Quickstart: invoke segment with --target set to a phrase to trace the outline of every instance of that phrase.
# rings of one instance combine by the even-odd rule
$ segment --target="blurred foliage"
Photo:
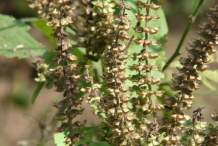
[[[1,0],[0,7],[0,13],[15,16],[13,17],[17,18],[32,17],[37,16],[37,11],[33,10],[34,9],[29,8],[28,4],[29,3],[24,0]]]
[[[1,22],[0,23],[0,44],[1,42],[0,51],[0,55],[2,55],[9,58],[16,57],[21,58],[25,58],[37,56],[41,56],[46,51],[45,47],[41,45],[34,39],[27,33],[29,32],[27,32],[30,27],[24,23],[18,20],[16,20],[12,17],[5,15],[0,15]]]

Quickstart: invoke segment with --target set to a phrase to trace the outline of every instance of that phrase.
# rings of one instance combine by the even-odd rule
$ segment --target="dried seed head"
[[[176,68],[179,70],[180,74],[173,74],[173,85],[171,86],[173,90],[180,90],[179,94],[175,95],[180,101],[183,104],[184,108],[190,108],[193,102],[192,99],[193,101],[194,96],[191,95],[193,91],[198,89],[199,87],[198,81],[202,80],[201,79],[198,74],[204,71],[208,68],[207,67],[206,63],[210,61],[208,57],[207,56],[217,51],[213,47],[217,45],[215,40],[216,40],[216,29],[214,29],[218,23],[217,19],[214,19],[216,15],[214,12],[210,15],[209,14],[209,19],[212,20],[210,23],[205,23],[199,27],[202,29],[198,32],[200,36],[199,39],[195,40],[190,44],[190,48],[186,50],[188,50],[188,56],[186,57],[181,57],[180,60],[180,64],[184,67],[180,68]]]

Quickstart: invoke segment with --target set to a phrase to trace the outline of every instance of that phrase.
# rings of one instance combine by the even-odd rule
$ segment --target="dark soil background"
[[[59,101],[62,97],[62,94],[55,92],[55,89],[43,89],[36,101],[32,106],[31,101],[31,96],[37,84],[34,80],[36,73],[32,63],[35,58],[21,59],[14,58],[10,59],[0,56],[0,146],[14,146],[18,145],[23,146],[35,146],[39,140],[43,138],[47,141],[44,145],[47,146],[54,146],[53,139],[53,132],[55,128],[55,124],[52,119],[55,114],[56,109],[51,106],[55,101]],[[194,0],[169,0],[162,4],[166,13],[167,21],[169,25],[169,33],[167,37],[167,42],[165,46],[166,54],[166,60],[172,55],[176,47],[188,21],[188,16],[190,15]],[[0,0],[0,13],[10,15],[17,18],[32,17],[37,17],[37,12],[28,8],[28,3],[24,0]],[[205,110],[203,111],[205,119],[209,119],[210,113],[214,113],[214,110],[217,106],[217,94],[212,96],[198,96],[197,102],[195,103],[192,111],[199,106],[206,106]],[[185,54],[185,47],[188,47],[187,43],[195,36],[198,29],[197,24],[205,20],[208,8],[213,6],[216,0],[205,0],[204,6],[202,7],[196,20],[187,38],[182,50]],[[32,27],[29,32],[32,36],[49,49],[50,49],[52,45],[39,31]],[[89,119],[88,126],[93,125],[99,122],[98,118],[92,115],[90,106],[84,104],[86,110],[83,116]],[[167,74],[171,73],[166,71]]]

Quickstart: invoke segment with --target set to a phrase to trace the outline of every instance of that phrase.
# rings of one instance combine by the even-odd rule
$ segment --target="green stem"
[[[161,71],[163,71],[173,62],[176,57],[180,55],[181,46],[182,46],[187,35],[192,25],[193,24],[198,11],[205,0],[195,0],[195,4],[193,8],[191,16],[189,17],[189,21],[187,25],[186,26],[185,31],[183,33],[182,38],[181,38],[179,43],[175,51],[171,57],[167,62],[163,68],[163,70]],[[197,6],[196,7],[197,1],[199,1]]]

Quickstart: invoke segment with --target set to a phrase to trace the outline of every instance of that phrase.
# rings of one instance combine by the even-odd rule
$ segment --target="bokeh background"
[[[55,128],[56,122],[52,120],[53,116],[55,115],[56,109],[52,107],[52,104],[62,98],[62,94],[55,92],[55,89],[43,89],[36,101],[32,106],[31,101],[31,97],[37,85],[34,79],[36,76],[36,72],[32,63],[36,58],[21,59],[13,58],[6,58],[0,55],[0,146],[14,146],[18,145],[27,146],[33,146],[37,145],[38,141],[42,139],[46,141],[45,146],[51,146],[55,145],[53,142],[53,132]],[[166,54],[166,60],[172,55],[179,41],[187,23],[195,0],[166,0],[162,4],[163,8],[166,13],[166,16],[169,27],[169,32],[165,46]],[[29,17],[37,17],[37,12],[28,7],[28,2],[24,0],[0,0],[0,13],[13,16],[18,19]],[[216,94],[210,95],[201,94],[203,95],[198,95],[192,111],[196,108],[203,105],[207,108],[203,111],[205,119],[210,119],[210,113],[214,113],[214,109],[216,108],[218,103]],[[198,24],[203,21],[206,21],[206,15],[208,12],[208,8],[213,6],[217,0],[206,0],[200,11],[182,48],[182,52],[186,53],[184,48],[188,46],[187,42],[191,42],[191,38],[195,37],[198,29]],[[53,45],[46,38],[42,33],[32,26],[29,33],[37,40],[44,45],[47,49],[51,49]],[[84,116],[89,119],[89,125],[93,125],[99,122],[98,118],[92,115],[91,108],[87,106]],[[168,75],[166,76],[171,76],[172,70],[164,72]],[[207,88],[202,85],[203,90],[208,90]],[[212,66],[216,68],[216,65]]]

